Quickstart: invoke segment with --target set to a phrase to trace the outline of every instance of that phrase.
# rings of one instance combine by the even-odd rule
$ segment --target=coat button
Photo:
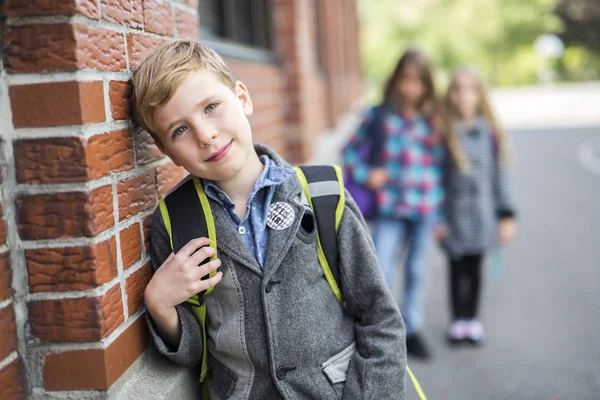
[[[283,367],[279,367],[276,372],[276,375],[277,379],[282,380],[286,377],[287,373],[287,372]]]
[[[287,373],[296,369],[296,367],[279,367],[276,372],[276,375],[277,379],[282,380],[287,376]]]
[[[268,293],[273,289],[274,285],[281,283],[280,281],[274,281],[272,280],[268,282],[265,288],[265,292]]]

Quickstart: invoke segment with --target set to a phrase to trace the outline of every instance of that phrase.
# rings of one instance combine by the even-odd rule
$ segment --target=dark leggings
[[[475,319],[477,315],[477,311],[481,284],[481,266],[483,258],[483,254],[470,254],[457,258],[449,258],[450,272],[450,292],[451,302],[454,319]]]

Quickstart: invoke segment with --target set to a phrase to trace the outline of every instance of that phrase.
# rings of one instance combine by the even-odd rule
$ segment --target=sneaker
[[[416,334],[411,334],[407,335],[406,340],[407,353],[410,355],[423,360],[431,359],[431,354],[423,339],[421,335],[414,333]]]
[[[466,323],[466,339],[474,345],[481,345],[485,343],[486,337],[485,331],[483,326],[480,321],[476,320],[471,320]]]
[[[448,330],[447,337],[450,344],[458,344],[464,341],[467,337],[467,321],[461,320],[455,320],[450,326]]]

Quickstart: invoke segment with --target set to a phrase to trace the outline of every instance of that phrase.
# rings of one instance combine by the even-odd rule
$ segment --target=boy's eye
[[[188,128],[184,126],[180,126],[173,131],[172,136],[174,138],[182,134],[182,133]]]
[[[212,103],[207,106],[206,106],[205,110],[205,114],[209,113],[211,111],[216,108],[220,104],[218,103]]]

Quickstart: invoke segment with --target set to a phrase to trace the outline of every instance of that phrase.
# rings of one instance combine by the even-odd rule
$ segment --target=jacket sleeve
[[[513,218],[516,216],[516,212],[514,204],[514,190],[511,173],[511,169],[501,161],[498,158],[497,154],[495,154],[493,185],[495,205],[495,210],[497,219]]]
[[[344,399],[368,398],[377,399],[405,399],[405,376],[406,360],[405,327],[399,311],[386,284],[376,258],[374,246],[365,222],[352,198],[346,192],[346,203],[338,234],[338,243],[340,258],[340,278],[341,288],[347,310],[355,317],[355,330],[357,349],[350,362],[343,394]]]
[[[200,325],[193,314],[190,305],[185,303],[176,306],[177,313],[181,328],[182,333],[177,348],[171,348],[161,337],[149,313],[146,311],[146,319],[152,339],[159,353],[174,363],[186,366],[193,366],[197,365],[201,362],[203,341],[202,343],[202,333]],[[153,270],[156,271],[168,257],[171,253],[170,240],[162,219],[160,212],[157,208],[153,215],[150,236],[150,251]]]
[[[370,136],[370,129],[374,116],[374,109],[369,109],[365,114],[363,120],[355,133],[344,147],[342,152],[342,156],[345,175],[350,176],[355,183],[363,184],[367,181],[371,167],[369,160],[371,151],[372,143]]]

